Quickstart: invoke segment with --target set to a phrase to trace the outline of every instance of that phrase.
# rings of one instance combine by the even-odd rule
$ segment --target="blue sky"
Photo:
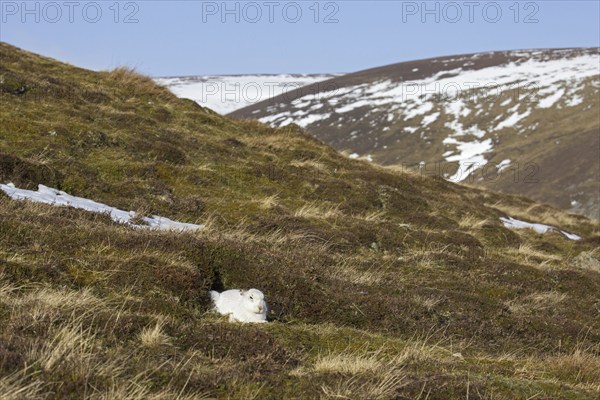
[[[115,5],[116,1],[29,1],[23,8],[23,2],[0,0],[0,39],[22,48],[90,69],[106,69],[121,65],[131,66],[146,74],[162,76],[208,74],[349,72],[403,61],[444,55],[507,49],[559,47],[600,47],[599,1],[442,1],[425,3],[421,1],[229,1],[122,1]]]

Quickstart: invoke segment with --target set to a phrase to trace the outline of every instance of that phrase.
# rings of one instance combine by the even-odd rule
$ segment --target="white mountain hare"
[[[256,289],[243,290],[233,289],[219,293],[215,291],[209,291],[215,306],[215,310],[222,315],[229,315],[230,321],[257,323],[262,323],[267,322],[267,305],[264,298],[264,294],[260,291]]]

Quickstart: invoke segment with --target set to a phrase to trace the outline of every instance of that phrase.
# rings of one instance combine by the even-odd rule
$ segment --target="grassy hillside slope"
[[[599,225],[530,200],[466,187],[347,159],[295,127],[272,129],[256,122],[231,120],[173,95],[144,77],[126,69],[103,72],[86,71],[0,43],[0,181],[33,188],[40,183],[127,210],[208,224],[204,231],[183,233],[134,229],[112,222],[107,216],[11,200],[0,194],[0,399],[133,399],[270,398],[435,399],[596,398],[600,392],[600,298]],[[233,324],[211,312],[207,290],[257,287],[267,295],[271,323],[258,326]],[[504,215],[559,226],[584,238],[574,242],[555,232],[540,235],[528,230],[511,231],[497,219]]]

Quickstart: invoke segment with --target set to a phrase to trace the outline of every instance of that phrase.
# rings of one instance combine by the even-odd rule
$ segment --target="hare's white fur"
[[[264,294],[260,291],[256,289],[243,290],[233,289],[219,293],[215,291],[210,292],[211,297],[217,312],[223,315],[229,315],[230,321],[260,323],[267,322],[267,305],[264,298]]]

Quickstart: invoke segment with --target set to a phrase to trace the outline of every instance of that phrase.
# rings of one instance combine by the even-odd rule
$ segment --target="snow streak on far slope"
[[[473,171],[487,163],[485,154],[493,151],[495,131],[510,129],[519,132],[534,108],[573,107],[582,103],[580,82],[585,79],[597,77],[600,73],[600,58],[598,54],[584,54],[569,58],[545,59],[542,52],[532,52],[519,60],[479,69],[470,69],[471,57],[465,57],[463,67],[440,71],[426,78],[405,82],[388,79],[336,89],[332,91],[306,95],[295,100],[290,107],[284,104],[277,104],[266,108],[271,114],[259,119],[276,127],[294,123],[306,128],[313,124],[342,124],[350,118],[351,122],[370,121],[372,127],[385,132],[397,121],[402,121],[405,126],[418,126],[422,136],[443,112],[447,121],[443,126],[446,132],[444,158],[448,162],[457,162],[457,172],[446,176],[450,180],[461,181],[467,178]],[[472,125],[469,121],[473,115],[486,114],[491,106],[502,107],[497,117],[486,126]],[[377,113],[382,115],[374,126],[372,115]],[[352,118],[345,115],[356,110]]]
[[[224,115],[252,104],[274,97],[283,93],[293,93],[297,88],[339,76],[336,74],[283,74],[279,75],[251,75],[174,77],[156,78],[156,82],[167,87],[178,97],[190,99],[219,113]]]
[[[571,240],[581,240],[581,237],[575,234],[570,233],[548,225],[536,223],[531,223],[512,218],[512,217],[505,218],[501,217],[500,219],[505,227],[513,229],[531,229],[535,231],[540,234],[543,234],[549,231],[554,231],[562,233],[566,237]]]
[[[70,195],[62,191],[42,185],[38,185],[38,191],[34,191],[16,188],[14,185],[10,184],[0,184],[0,190],[4,191],[11,198],[17,200],[25,200],[58,206],[67,206],[88,211],[110,215],[111,219],[119,223],[123,223],[138,228],[145,228],[165,230],[198,230],[204,228],[204,225],[200,225],[177,222],[160,216],[144,217],[141,219],[148,225],[139,225],[132,222],[135,217],[135,212],[122,210],[100,203],[87,199]]]

